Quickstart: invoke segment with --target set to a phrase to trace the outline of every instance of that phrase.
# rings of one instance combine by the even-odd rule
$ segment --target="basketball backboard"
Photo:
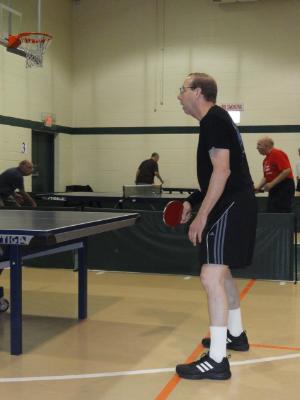
[[[13,8],[12,5],[13,2],[9,0],[1,0],[0,3],[0,44],[7,48],[8,36],[14,33],[18,33],[20,31],[22,24],[22,13],[16,9]],[[22,56],[25,56],[24,52],[17,49],[13,49],[15,53]]]
[[[41,30],[42,9],[42,0],[0,0],[0,44],[6,48],[8,52],[13,53],[26,58],[26,68],[37,67],[42,67],[44,55],[52,39],[52,35],[46,33]]]
[[[8,49],[6,51],[25,57],[25,52],[20,48],[7,48],[9,35],[15,35],[24,32],[41,32],[41,14],[42,0],[0,0],[0,44]]]

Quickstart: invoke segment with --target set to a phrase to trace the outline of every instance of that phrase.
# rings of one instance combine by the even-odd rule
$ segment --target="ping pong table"
[[[67,205],[71,202],[76,202],[82,209],[86,206],[93,204],[99,205],[101,208],[103,203],[105,206],[107,201],[114,206],[111,208],[123,208],[120,204],[123,198],[123,194],[116,192],[79,192],[57,192],[41,193],[37,193],[33,195],[35,199],[49,202],[50,203],[62,205]]]
[[[98,204],[99,207],[124,209],[143,204],[148,206],[148,208],[154,211],[162,210],[167,203],[172,200],[185,199],[188,197],[188,193],[164,193],[132,194],[125,197],[123,193],[93,192],[55,192],[51,193],[38,193],[34,195],[35,199],[38,199],[59,204],[63,204],[67,206],[69,204],[73,205],[73,202],[78,202],[78,204],[81,208],[83,210],[85,206],[89,206],[91,204]]]
[[[11,330],[11,355],[18,355],[22,353],[22,265],[24,260],[70,250],[76,251],[78,259],[78,319],[82,320],[87,317],[87,267],[86,263],[87,237],[101,233],[134,225],[139,216],[137,213],[124,213],[65,211],[10,210],[0,210],[0,247],[6,246],[7,260],[0,262],[0,268],[10,266],[10,290],[11,318],[10,322]]]

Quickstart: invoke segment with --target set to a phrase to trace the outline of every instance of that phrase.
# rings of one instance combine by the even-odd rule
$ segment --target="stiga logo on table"
[[[33,236],[31,235],[0,235],[0,244],[13,245],[11,244],[25,245],[29,245],[30,242]]]

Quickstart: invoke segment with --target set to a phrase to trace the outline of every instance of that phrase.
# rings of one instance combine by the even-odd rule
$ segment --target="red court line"
[[[240,300],[243,300],[248,293],[255,283],[256,281],[255,279],[251,279],[242,291],[241,290],[240,296]]]
[[[181,379],[177,374],[173,375],[173,376],[162,390],[156,398],[155,396],[155,400],[162,400],[167,399],[169,395],[174,389]]]
[[[174,389],[181,379],[176,373],[169,381],[159,394],[155,399],[156,400],[165,400]],[[189,363],[194,361],[203,350],[204,349],[202,345],[203,344],[199,344],[191,354],[185,361],[184,363]]]
[[[161,391],[155,399],[156,400],[163,400],[167,399],[170,394],[175,388],[180,381],[182,379],[176,374],[175,374]],[[203,348],[202,344],[199,344],[191,354],[185,361],[184,363],[188,363],[192,362],[197,359],[198,356],[200,355],[204,348]],[[256,281],[255,279],[251,279],[247,284],[240,294],[240,299],[243,300],[255,283]]]
[[[250,347],[263,348],[269,349],[286,350],[296,351],[300,351],[300,347],[296,347],[280,346],[276,345],[260,344],[250,344]]]

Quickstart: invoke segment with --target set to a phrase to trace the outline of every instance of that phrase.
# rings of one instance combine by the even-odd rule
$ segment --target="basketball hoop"
[[[15,35],[10,35],[8,39],[8,48],[17,48],[24,51],[26,56],[26,68],[37,67],[43,67],[43,56],[46,50],[52,39],[52,36],[46,33],[32,32],[25,32]]]

